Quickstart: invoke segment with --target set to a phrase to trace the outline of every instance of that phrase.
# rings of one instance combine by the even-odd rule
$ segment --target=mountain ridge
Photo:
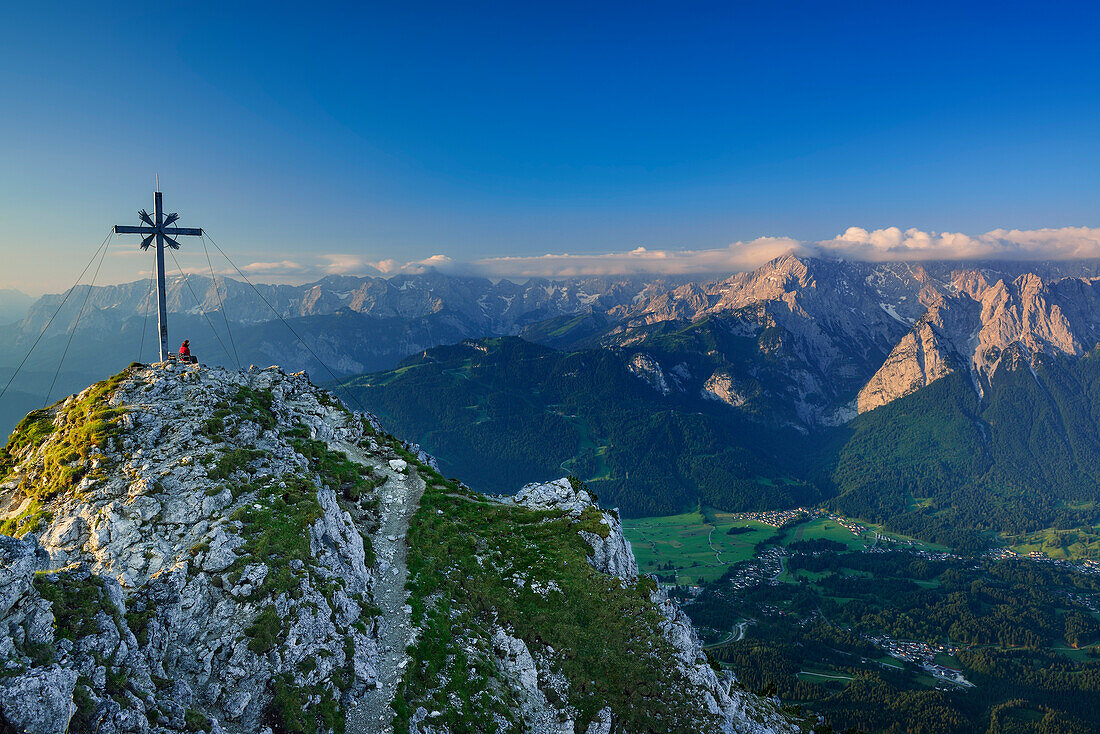
[[[1000,351],[1017,340],[1036,353],[1078,355],[1100,338],[1095,316],[1100,261],[1058,262],[865,262],[785,255],[751,271],[709,281],[639,276],[513,281],[448,275],[437,272],[390,277],[331,276],[304,286],[258,286],[258,293],[242,282],[194,275],[168,281],[168,303],[174,334],[187,333],[206,363],[237,366],[235,360],[276,361],[292,369],[333,370],[337,378],[394,367],[404,357],[462,339],[517,335],[563,349],[589,347],[628,348],[660,323],[717,319],[733,333],[758,338],[761,359],[775,357],[798,387],[783,398],[795,415],[792,422],[808,430],[840,423],[922,386],[966,362],[979,392]],[[154,349],[149,332],[150,291],[146,282],[93,288],[76,337],[82,353],[58,375],[63,390],[79,387],[98,375],[119,370],[123,353],[144,360],[142,345]],[[19,355],[37,339],[61,297],[47,296],[35,303],[22,323],[0,328],[0,361],[14,371]],[[34,374],[52,376],[69,336],[55,326],[27,366]],[[82,294],[80,288],[58,316],[57,324],[72,324]],[[27,377],[15,389],[44,392],[51,377]],[[287,318],[294,332],[277,322]]]
[[[0,510],[4,518],[0,546],[0,652],[7,675],[0,677],[0,717],[6,726],[37,732],[330,732],[502,730],[573,731],[595,734],[634,730],[787,732],[796,726],[769,701],[738,691],[731,676],[710,669],[687,619],[637,570],[615,513],[601,511],[583,487],[567,480],[528,485],[513,499],[496,499],[475,494],[438,474],[430,457],[384,433],[373,415],[353,414],[301,373],[140,364],[24,419],[0,456]],[[608,621],[586,629],[591,641],[574,649],[575,624],[594,615]]]

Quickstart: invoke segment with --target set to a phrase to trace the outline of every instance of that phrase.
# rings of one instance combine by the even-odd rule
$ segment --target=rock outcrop
[[[646,666],[682,707],[672,720],[706,721],[714,731],[787,731],[792,727],[771,702],[746,695],[709,667],[685,617],[639,573],[616,514],[599,510],[588,491],[565,480],[527,486],[512,499],[489,499],[439,475],[430,456],[383,433],[374,416],[350,412],[301,374],[288,375],[275,368],[245,372],[168,364],[138,366],[25,419],[0,456],[0,506],[5,507],[0,549],[0,726],[33,733],[332,732],[447,732],[472,712],[467,675],[487,693],[476,700],[497,723],[519,723],[527,731],[602,733],[621,729],[622,717],[640,714],[607,689],[607,704],[577,691],[570,633],[551,613],[533,636],[503,588],[524,596],[536,616],[564,603],[623,604],[656,624],[618,630],[618,645],[648,634]],[[467,586],[476,585],[478,568],[488,573],[474,609],[461,586],[444,595],[430,584],[447,580],[435,557],[464,570]],[[488,524],[482,536],[449,523],[480,519],[484,507]],[[451,692],[439,698],[422,688],[425,666],[441,666],[427,682]],[[443,659],[430,657],[437,644],[449,645]],[[597,605],[580,612],[608,614]],[[636,608],[643,589],[648,607]]]
[[[865,412],[910,394],[947,375],[957,368],[957,361],[954,357],[954,351],[945,338],[929,322],[924,321],[906,335],[893,349],[883,365],[859,393],[857,403],[859,412]]]
[[[645,382],[656,391],[663,395],[671,394],[671,387],[660,364],[649,355],[642,353],[637,353],[631,359],[627,366],[628,370],[637,377]]]
[[[954,371],[969,371],[978,390],[993,377],[1004,353],[1021,351],[1030,361],[1045,356],[1077,357],[1100,340],[1100,281],[1070,278],[1049,282],[1030,272],[1010,280],[1002,278],[990,283],[984,272],[973,270],[955,272],[950,283],[927,284],[920,295],[928,310],[894,348],[881,367],[858,394],[858,412],[868,411],[911,393]]]
[[[172,731],[197,726],[253,732],[303,714],[294,708],[308,707],[305,724],[331,730],[349,703],[375,684],[377,619],[372,616],[371,528],[377,514],[376,486],[396,473],[388,465],[394,449],[379,447],[371,420],[351,414],[301,375],[286,375],[275,369],[247,372],[165,365],[137,367],[31,418],[46,437],[9,458],[5,490],[36,509],[8,519],[40,544],[34,589],[25,578],[26,552],[4,570],[23,574],[10,584],[0,583],[0,596],[22,593],[13,610],[37,609],[44,595],[65,639],[31,639],[41,659],[57,658],[49,667],[18,651],[8,663],[26,671],[9,679],[3,697],[34,690],[35,682],[50,674],[67,684],[77,731]],[[335,447],[358,449],[370,458],[366,464],[352,464]],[[91,607],[81,597],[97,597]]]
[[[723,402],[733,407],[739,407],[745,404],[746,398],[742,389],[740,389],[734,377],[725,371],[714,372],[704,383],[701,393],[702,397]]]
[[[701,642],[688,617],[660,589],[654,588],[649,596],[663,618],[661,626],[665,636],[672,644],[677,676],[688,682],[696,697],[697,705],[714,719],[714,731],[761,734],[799,730],[772,703],[737,688],[735,675],[727,671],[718,674],[707,662]],[[616,514],[601,511],[598,522],[606,527],[606,533],[581,531],[581,535],[592,549],[588,561],[597,570],[631,584],[638,582],[638,567]],[[579,518],[582,513],[598,508],[590,494],[584,489],[563,478],[553,482],[527,485],[512,500],[516,505],[542,510],[557,510]],[[523,642],[509,638],[506,645],[515,659],[524,661],[519,667],[528,669],[527,680],[538,680],[537,664],[526,650],[515,652]],[[590,734],[614,723],[608,711],[599,723],[593,722],[585,732]]]

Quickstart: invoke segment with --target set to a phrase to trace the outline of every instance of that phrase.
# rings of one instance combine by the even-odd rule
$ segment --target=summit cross
[[[164,245],[178,250],[181,246],[174,238],[180,236],[201,236],[204,231],[200,228],[171,227],[179,218],[178,213],[164,214],[161,191],[157,190],[154,194],[154,212],[151,217],[143,208],[139,213],[139,217],[145,226],[114,225],[113,231],[117,234],[141,234],[145,236],[140,246],[142,250],[148,249],[155,240],[158,308],[158,327],[160,339],[160,361],[166,361],[168,353],[168,336],[167,332],[164,251]]]

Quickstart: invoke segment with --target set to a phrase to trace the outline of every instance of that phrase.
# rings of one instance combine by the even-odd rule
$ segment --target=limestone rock
[[[74,711],[73,694],[77,680],[77,671],[56,665],[43,669],[35,669],[12,678],[0,679],[0,717],[17,730],[31,734],[65,734]]]
[[[726,371],[714,372],[704,383],[701,393],[704,398],[723,402],[733,407],[740,407],[745,404],[746,399],[743,393],[730,373]]]
[[[938,333],[930,323],[924,322],[908,333],[893,349],[883,365],[858,394],[858,412],[863,413],[912,393],[945,376],[955,370],[957,361],[946,339]]]
[[[662,395],[669,395],[672,390],[661,366],[653,357],[644,353],[637,353],[631,359],[627,366],[629,371]]]
[[[574,488],[568,479],[562,478],[551,482],[527,484],[510,499],[515,504],[538,510],[559,510],[567,513],[576,516],[592,505],[592,499],[586,490],[579,488]]]
[[[299,691],[303,701],[345,703],[374,683],[378,652],[369,632],[375,628],[367,608],[376,576],[367,563],[363,535],[350,513],[369,523],[374,504],[373,494],[342,502],[330,477],[299,451],[298,435],[322,436],[334,449],[356,451],[376,429],[374,418],[350,413],[299,375],[285,375],[276,368],[245,373],[213,368],[158,365],[129,369],[101,402],[124,414],[88,464],[78,490],[44,500],[43,559],[34,543],[0,536],[0,654],[16,675],[0,680],[0,714],[21,731],[47,731],[35,721],[60,721],[58,731],[65,731],[73,700],[88,702],[80,714],[99,732],[163,732],[203,722],[211,731],[258,732],[272,699],[272,682],[278,678]],[[46,471],[42,456],[64,443],[71,427],[64,405],[55,409],[60,429],[19,457],[18,474],[32,481]],[[88,595],[101,599],[94,618],[79,621],[57,641],[52,633],[56,608]],[[35,570],[66,567],[40,580],[55,587],[48,602],[36,591]],[[386,465],[392,455],[360,455],[369,467]],[[4,491],[15,496],[34,488],[18,483]],[[90,389],[65,404],[71,406],[95,397]]]
[[[404,444],[399,456],[373,416],[350,413],[301,374],[287,375],[275,368],[242,372],[195,366],[133,366],[104,390],[94,387],[52,409],[54,432],[20,452],[10,480],[0,486],[0,520],[15,517],[33,498],[42,504],[40,536],[0,537],[0,679],[0,729],[63,734],[71,723],[105,734],[176,734],[199,727],[215,734],[265,732],[282,699],[306,716],[346,716],[348,734],[385,731],[393,696],[410,660],[407,650],[425,631],[412,626],[414,602],[407,594],[409,526],[425,484],[422,468],[434,466],[417,446]],[[608,734],[618,726],[610,707],[583,723],[568,702],[569,686],[552,649],[532,648],[503,626],[488,624],[485,639],[465,641],[470,670],[492,670],[489,687],[509,709],[495,724],[522,721],[526,731],[550,734]],[[733,687],[731,678],[711,671],[686,618],[659,591],[651,601],[665,619],[660,631],[675,650],[672,679],[691,682],[679,695],[687,696],[725,731],[791,731],[774,707]],[[585,487],[563,479],[528,485],[513,497],[484,500],[569,516],[590,549],[587,559],[596,572],[614,577],[625,587],[638,582],[638,568],[616,512],[601,510]],[[56,482],[45,456],[72,451],[67,441],[81,423],[69,414],[91,401],[108,427],[86,457],[73,450],[75,479],[70,489],[35,496],[35,482]],[[409,718],[410,733],[448,734],[446,711],[418,707]],[[564,590],[553,578],[515,580],[551,604]],[[675,384],[691,379],[690,369],[679,365],[668,373]],[[319,723],[318,734],[331,734],[338,724]],[[362,470],[334,472],[347,460]]]

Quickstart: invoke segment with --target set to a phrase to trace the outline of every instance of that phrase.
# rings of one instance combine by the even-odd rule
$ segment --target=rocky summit
[[[774,702],[742,692],[730,672],[711,668],[686,617],[638,570],[614,511],[604,511],[575,479],[530,485],[511,498],[489,498],[439,474],[431,457],[385,433],[373,415],[351,412],[302,373],[286,374],[276,368],[242,371],[169,364],[132,367],[22,421],[0,456],[0,730],[41,734],[72,732],[502,732],[785,732],[800,728]]]

